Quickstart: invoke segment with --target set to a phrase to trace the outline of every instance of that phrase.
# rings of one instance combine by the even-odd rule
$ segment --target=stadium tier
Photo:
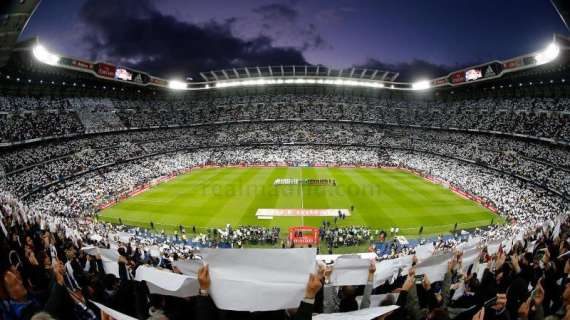
[[[569,38],[557,34],[544,50],[464,68],[435,79],[397,83],[399,73],[358,67],[338,70],[319,65],[255,66],[200,72],[200,79],[186,81],[166,80],[132,68],[66,57],[48,50],[36,39],[17,42],[18,36],[39,2],[29,0],[0,3],[3,23],[0,27],[0,171],[0,320],[83,319],[410,319],[537,320],[570,318],[570,107]],[[554,0],[564,18],[569,8]]]

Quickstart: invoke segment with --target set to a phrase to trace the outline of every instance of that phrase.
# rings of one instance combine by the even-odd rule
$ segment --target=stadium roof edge
[[[0,24],[0,67],[4,66],[9,61],[11,53],[17,44],[20,36],[23,30],[39,5],[42,0],[30,0],[26,1],[16,0],[5,0],[0,2],[0,19],[3,21]]]
[[[267,85],[327,85],[361,87],[369,88],[395,90],[423,90],[440,87],[452,87],[499,78],[506,74],[537,67],[543,64],[549,63],[556,58],[561,51],[567,51],[570,47],[570,38],[561,35],[553,34],[553,41],[556,51],[553,58],[549,56],[548,60],[542,58],[547,49],[504,60],[496,60],[452,72],[447,75],[427,81],[427,86],[417,87],[417,83],[403,82],[396,82],[399,73],[365,68],[356,68],[337,70],[320,65],[286,66],[261,66],[237,68],[209,71],[200,74],[204,81],[187,82],[181,81],[171,81],[150,75],[145,72],[100,61],[93,62],[81,59],[56,55],[51,53],[41,45],[41,41],[37,37],[17,43],[14,47],[13,52],[29,52],[30,56],[38,58],[36,50],[40,46],[43,53],[54,59],[53,63],[47,63],[52,66],[90,74],[97,78],[140,86],[151,86],[189,91],[212,90],[230,87],[260,86]]]

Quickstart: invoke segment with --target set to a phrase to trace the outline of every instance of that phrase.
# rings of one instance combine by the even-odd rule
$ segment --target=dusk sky
[[[196,76],[198,72],[240,66],[295,64],[318,64],[339,68],[365,66],[402,72],[403,77],[436,76],[458,66],[512,57],[541,49],[551,41],[553,33],[568,33],[549,0],[330,0],[247,0],[199,0],[43,0],[21,38],[38,36],[47,47],[63,55],[110,62],[140,69],[159,76]]]

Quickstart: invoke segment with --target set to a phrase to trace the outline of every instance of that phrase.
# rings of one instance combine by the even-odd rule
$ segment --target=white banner
[[[428,258],[432,256],[434,252],[434,248],[433,243],[426,243],[426,244],[418,246],[415,247],[416,257],[420,260],[422,260]]]
[[[559,237],[561,230],[561,217],[557,217],[559,218],[556,218],[556,223],[552,233],[552,237],[550,238],[554,239],[558,237]]]
[[[205,263],[201,260],[176,260],[178,261],[173,261],[172,265],[178,268],[183,274],[193,276],[197,276],[198,272],[198,271],[204,264]]]
[[[398,273],[399,268],[398,264],[396,260],[384,260],[376,263],[376,271],[374,277],[374,288],[375,288],[383,284],[387,281],[393,279],[394,275]]]
[[[95,255],[100,254],[104,270],[106,274],[114,274],[118,278],[120,278],[119,271],[119,267],[118,262],[119,254],[117,250],[100,248],[92,246],[87,246],[80,249],[87,253],[87,254],[95,256]]]
[[[346,216],[350,216],[351,214],[349,209],[303,209],[295,208],[273,209],[261,208],[256,211],[256,216],[259,220],[260,217],[273,217],[296,216],[312,216],[323,217],[327,216],[334,217],[339,217],[339,212]]]
[[[355,285],[364,285],[367,283],[368,275],[368,269],[370,264],[369,260],[360,259],[357,255],[356,259],[350,258],[344,258],[342,257],[336,260],[334,264],[333,269],[331,276],[331,281],[332,285],[336,286]]]
[[[109,316],[113,319],[116,320],[139,320],[137,319],[127,315],[110,308],[103,305],[92,300],[90,300],[93,304],[97,306],[101,311]]]
[[[210,293],[217,307],[225,310],[248,311],[265,311],[285,309],[298,307],[303,298],[310,273],[315,271],[316,248],[310,249],[218,249],[206,249],[202,251],[204,260],[208,264],[211,280]]]
[[[340,313],[322,314],[318,314],[311,319],[318,320],[370,320],[375,319],[383,315],[393,311],[399,308],[399,306],[393,305],[391,306],[375,307],[367,308],[355,311],[349,312]]]
[[[135,280],[138,281],[146,281],[151,294],[157,294],[166,295],[184,298],[197,295],[199,288],[199,284],[196,276],[183,275],[147,266],[141,266],[137,268]]]
[[[453,256],[453,255],[449,253],[444,255],[434,256],[424,260],[424,261],[417,264],[416,269],[416,275],[426,275],[431,283],[443,280],[448,267],[448,263]]]
[[[316,257],[317,261],[326,261],[324,262],[334,261],[344,255],[334,254],[332,255],[317,255]],[[378,257],[376,253],[372,252],[368,252],[364,253],[358,253],[353,255],[358,255],[361,259],[365,259],[370,260],[375,259]]]
[[[474,264],[477,259],[479,258],[481,251],[480,249],[475,248],[468,250],[464,251],[462,258],[463,271],[467,271],[470,266]],[[472,270],[473,273],[476,270]]]
[[[493,255],[497,253],[500,246],[501,246],[502,242],[503,241],[497,240],[495,241],[494,241],[487,243],[487,251],[489,255]]]

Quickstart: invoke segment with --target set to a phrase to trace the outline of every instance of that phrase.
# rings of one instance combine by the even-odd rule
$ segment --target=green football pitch
[[[120,217],[124,224],[148,227],[151,220],[157,228],[172,232],[182,225],[188,229],[194,226],[199,230],[207,228],[222,228],[229,224],[235,227],[241,225],[279,226],[284,234],[289,226],[319,226],[325,218],[333,223],[333,217],[275,217],[271,220],[258,220],[255,212],[260,208],[277,209],[303,208],[308,209],[348,209],[354,205],[352,215],[338,222],[339,226],[357,225],[386,230],[396,226],[400,228],[400,235],[417,235],[420,226],[424,226],[424,234],[436,234],[450,232],[458,222],[458,229],[468,229],[503,221],[498,216],[473,201],[462,198],[444,187],[430,182],[409,172],[393,169],[359,168],[334,168],[280,167],[276,168],[208,168],[198,169],[162,184],[134,197],[127,199],[101,212],[100,219],[116,223]],[[291,185],[274,186],[274,180],[283,178],[324,179],[335,179],[336,185],[327,186]]]

